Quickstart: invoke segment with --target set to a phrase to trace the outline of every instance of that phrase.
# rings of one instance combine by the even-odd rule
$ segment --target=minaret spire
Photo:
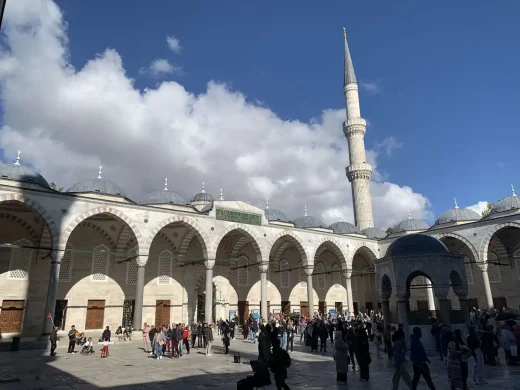
[[[346,106],[346,119],[343,125],[343,131],[348,141],[350,164],[346,169],[346,174],[352,188],[352,195],[354,210],[354,217],[356,226],[361,230],[374,227],[370,189],[370,179],[372,172],[371,166],[367,163],[364,139],[366,131],[366,121],[361,117],[360,108],[358,86],[347,40],[346,30],[344,27],[343,32],[345,48],[344,57],[344,90]]]

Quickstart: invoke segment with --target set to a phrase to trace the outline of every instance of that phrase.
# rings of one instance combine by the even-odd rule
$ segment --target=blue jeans
[[[281,347],[282,349],[285,348],[285,347],[287,343],[287,335],[288,334],[284,333],[281,339]]]
[[[163,346],[158,343],[157,343],[154,345],[155,349],[155,353],[156,357],[158,357],[163,355],[162,347]]]
[[[251,338],[254,344],[256,341],[256,332],[253,330],[251,330]]]

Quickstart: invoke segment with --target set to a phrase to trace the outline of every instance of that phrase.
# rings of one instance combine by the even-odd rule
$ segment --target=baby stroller
[[[237,382],[237,390],[252,390],[265,387],[271,385],[272,383],[267,363],[256,360],[251,360],[250,364],[253,371],[253,376],[249,375],[248,377]]]

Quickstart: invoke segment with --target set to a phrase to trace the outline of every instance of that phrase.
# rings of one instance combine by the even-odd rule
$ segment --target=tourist
[[[197,327],[197,349],[201,348],[205,348],[205,324],[199,323]]]
[[[325,322],[323,322],[317,327],[319,328],[320,346],[320,352],[327,352],[326,346],[327,344],[327,340],[329,336],[328,334],[328,330],[327,326]]]
[[[319,330],[320,330],[318,325],[317,322],[313,322],[311,326],[312,332],[310,339],[311,339],[311,352],[317,352],[318,350],[318,342],[320,333]]]
[[[477,337],[474,326],[469,328],[469,333],[467,337],[467,345],[470,350],[472,355],[474,359],[473,366],[473,372],[472,372],[474,384],[483,384],[488,383],[483,379],[484,361],[482,350],[480,345],[482,345],[481,340]]]
[[[127,325],[123,330],[123,341],[125,341],[128,339],[129,341],[133,341],[131,339],[131,334],[132,336],[133,329],[132,325]]]
[[[182,336],[183,344],[186,350],[186,353],[189,354],[190,352],[190,343],[189,345],[190,331],[189,326],[183,324]]]
[[[349,356],[352,366],[352,370],[355,371],[356,364],[355,363],[355,356],[357,349],[357,339],[354,333],[353,327],[352,329],[351,327],[347,329],[346,336],[342,336],[347,340]]]
[[[382,359],[381,353],[382,336],[381,332],[379,328],[379,324],[378,323],[375,327],[375,329],[373,335],[374,336],[373,341],[376,348],[376,356],[378,359]]]
[[[230,336],[229,337],[230,331],[230,327],[228,323],[226,322],[225,322],[222,327],[222,335],[223,335],[222,339],[225,349],[224,355],[225,354],[229,354]]]
[[[195,343],[198,336],[198,327],[196,323],[193,323],[191,326],[191,339],[192,343],[191,347],[194,348],[195,348]],[[198,350],[198,347],[197,348]]]
[[[177,326],[174,322],[169,332],[169,337],[171,341],[172,347],[172,352],[171,359],[178,358],[180,358],[179,345],[179,340],[178,335]]]
[[[406,349],[402,339],[403,335],[396,332],[393,336],[393,347],[391,346],[393,353],[394,368],[395,368],[393,377],[392,378],[392,390],[398,390],[398,388],[401,377],[410,390],[412,387],[412,382],[409,374],[406,368]]]
[[[260,327],[260,334],[258,338],[258,350],[259,354],[258,356],[258,360],[264,362],[268,362],[270,358],[271,352],[271,340],[270,336],[271,332],[271,326],[268,324],[264,326],[262,324]]]
[[[209,326],[207,326],[203,329],[205,329],[205,338],[206,352],[206,356],[211,356],[211,347],[214,340],[213,335],[213,329],[212,331],[213,324],[209,324]]]
[[[154,342],[155,338],[155,335],[157,331],[156,327],[153,324],[150,328],[149,335],[151,350],[150,355],[155,355],[155,346]]]
[[[109,341],[105,339],[104,338],[101,344],[102,344],[101,354],[101,358],[108,358],[109,354],[109,349],[108,344],[109,346]]]
[[[151,350],[151,346],[150,333],[151,327],[146,323],[144,323],[142,333],[144,348],[145,352],[150,352]]]
[[[383,340],[385,347],[385,352],[387,352],[388,359],[392,359],[393,355],[392,346],[392,329],[391,325],[386,325],[386,329],[383,333]]]
[[[155,355],[156,359],[161,360],[163,357],[163,346],[165,345],[166,341],[166,335],[163,329],[164,328],[156,328],[155,331],[153,343],[155,350]]]
[[[69,342],[68,351],[67,353],[70,354],[74,354],[75,352],[74,350],[76,342],[76,329],[74,325],[72,325],[70,330],[68,333]]]
[[[462,377],[461,356],[461,347],[460,340],[453,333],[452,339],[447,346],[446,364],[447,368],[448,380],[451,385],[451,390],[460,389],[467,387],[463,383]]]
[[[290,388],[285,382],[287,378],[287,368],[289,368],[291,364],[291,360],[289,354],[285,350],[280,347],[280,341],[277,337],[273,345],[273,349],[270,366],[275,378],[275,383],[278,390],[284,389],[286,390],[290,390]]]
[[[369,339],[367,333],[363,327],[363,323],[361,321],[358,325],[355,335],[357,344],[356,357],[360,370],[360,381],[369,381],[369,365],[371,361],[369,349]]]
[[[347,383],[348,362],[349,358],[348,349],[348,345],[343,339],[341,331],[336,331],[335,335],[334,348],[334,358],[336,366],[337,380],[338,384],[346,385]]]
[[[116,330],[116,332],[115,332],[119,342],[122,341],[123,337],[123,331],[122,326],[119,326]]]
[[[440,334],[440,342],[441,352],[444,357],[445,364],[447,364],[447,353],[448,343],[452,341],[453,337],[453,334],[449,328],[445,325],[443,325]]]
[[[93,342],[91,337],[89,337],[85,343],[81,351],[81,353],[94,353]]]
[[[512,331],[512,327],[508,320],[502,325],[501,338],[502,346],[505,352],[506,364],[513,366],[517,365],[517,350],[516,339]]]
[[[439,354],[441,362],[445,360],[445,356],[443,355],[443,351],[442,351],[440,338],[442,329],[442,324],[438,324],[436,319],[434,319],[432,325],[431,331],[430,331],[435,341],[435,343],[436,349]]]
[[[412,381],[412,390],[416,390],[419,381],[422,375],[423,376],[430,390],[435,390],[435,387],[432,381],[429,367],[430,361],[426,354],[424,347],[421,341],[422,333],[421,329],[418,327],[414,327],[410,345],[410,359],[413,364],[413,371],[414,375]],[[402,334],[401,332],[398,334]],[[404,341],[404,337],[402,340]]]
[[[288,351],[290,345],[290,352],[293,353],[294,337],[294,327],[292,323],[291,322],[288,326],[287,331],[287,338],[286,351]]]
[[[244,322],[244,324],[242,326],[242,331],[244,339],[244,340],[248,340],[247,339],[249,332],[249,326],[248,322]]]
[[[58,328],[54,326],[53,326],[50,337],[49,338],[51,345],[50,352],[50,356],[54,356],[56,355],[55,351],[57,347],[57,343],[59,340],[58,333],[57,335]]]
[[[111,336],[111,332],[109,328],[109,326],[106,326],[105,330],[103,331],[101,339],[104,341],[110,342]]]

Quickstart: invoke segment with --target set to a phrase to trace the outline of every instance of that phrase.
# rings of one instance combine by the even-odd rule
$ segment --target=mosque
[[[188,200],[165,183],[139,201],[130,200],[120,186],[104,177],[100,166],[98,177],[80,181],[66,191],[57,191],[35,170],[23,164],[20,153],[14,163],[0,166],[0,330],[3,336],[37,337],[49,333],[54,323],[62,329],[97,330],[132,323],[136,330],[144,324],[163,324],[175,322],[210,321],[237,315],[240,321],[252,314],[265,317],[270,313],[354,313],[381,309],[393,322],[402,321],[403,312],[431,314],[434,310],[445,316],[466,315],[469,307],[518,307],[520,300],[520,198],[513,192],[498,202],[485,218],[473,211],[456,206],[440,215],[433,225],[410,217],[397,224],[389,234],[374,226],[370,190],[371,166],[367,163],[364,141],[366,122],[361,116],[357,82],[345,32],[344,87],[346,114],[343,130],[348,143],[350,159],[346,174],[352,188],[355,224],[340,221],[328,226],[305,210],[304,215],[293,218],[267,204],[261,209],[246,202],[225,200],[223,194],[214,198],[205,188]]]

